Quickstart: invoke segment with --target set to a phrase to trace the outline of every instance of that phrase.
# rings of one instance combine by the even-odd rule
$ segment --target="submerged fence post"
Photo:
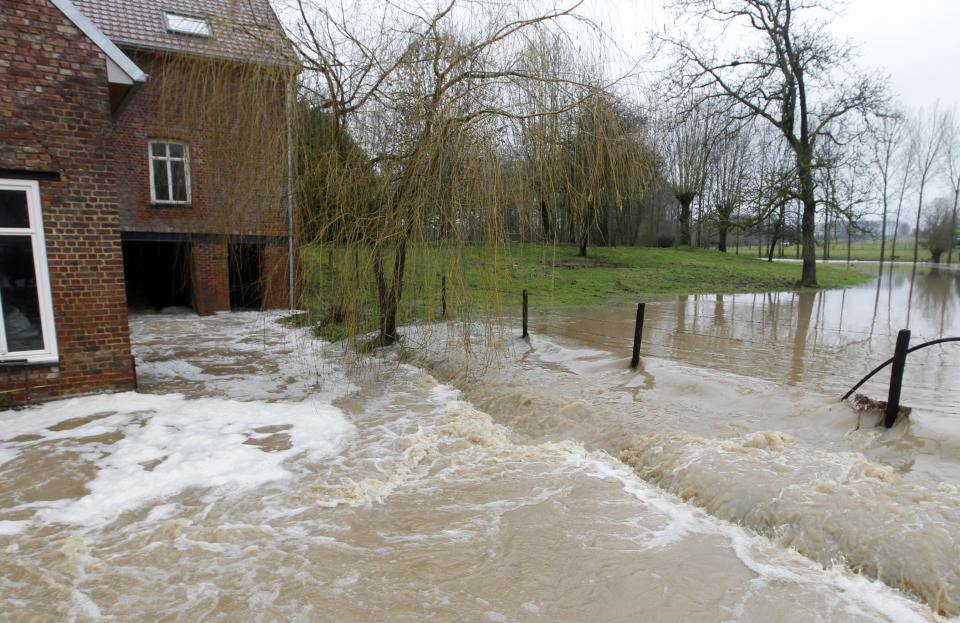
[[[644,319],[645,303],[638,303],[632,356],[630,368],[635,368],[639,365],[640,348]]]
[[[526,338],[529,337],[528,328],[528,293],[525,288],[522,292],[522,338]]]
[[[442,311],[442,316],[445,320],[447,316],[447,309],[446,286],[446,278],[444,274],[441,279],[441,289]]]
[[[898,333],[892,366],[887,405],[884,420],[884,425],[887,429],[892,427],[899,411],[902,382],[911,333],[910,329],[902,329]]]

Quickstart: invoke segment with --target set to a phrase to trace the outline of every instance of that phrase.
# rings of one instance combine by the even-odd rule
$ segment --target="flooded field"
[[[903,400],[914,412],[888,432],[837,398],[892,351],[897,328],[912,327],[915,341],[960,334],[960,277],[896,269],[878,283],[834,293],[672,297],[648,302],[641,369],[628,370],[634,310],[628,307],[532,316],[530,341],[517,340],[518,331],[446,325],[408,329],[405,348],[358,360],[259,314],[140,316],[131,320],[142,393],[76,398],[0,415],[0,608],[10,620],[560,621],[931,621],[960,612],[960,390],[956,383],[960,346],[949,344],[911,354]],[[872,398],[885,399],[885,381],[880,377],[863,388]]]

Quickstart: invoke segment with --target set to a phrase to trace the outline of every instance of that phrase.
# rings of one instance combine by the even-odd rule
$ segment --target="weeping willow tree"
[[[461,0],[428,8],[421,4],[359,2],[346,6],[297,4],[294,39],[305,70],[303,99],[307,100],[310,123],[324,126],[315,144],[301,150],[299,193],[323,208],[311,216],[313,245],[326,267],[316,279],[325,286],[321,296],[354,333],[364,329],[370,300],[376,305],[377,344],[397,341],[402,301],[430,310],[436,307],[437,282],[447,276],[450,289],[465,299],[464,249],[473,242],[485,243],[470,252],[471,270],[481,269],[490,291],[485,296],[497,306],[496,275],[500,245],[506,239],[505,214],[509,207],[523,204],[530,199],[516,179],[515,142],[523,122],[559,116],[586,98],[582,89],[554,89],[550,98],[537,99],[534,85],[549,83],[578,84],[564,74],[542,71],[547,64],[535,58],[551,49],[534,43],[554,41],[565,21],[575,20],[571,8],[538,12],[503,2]]]
[[[676,114],[667,115],[661,120],[662,130],[666,135],[660,140],[667,169],[670,188],[680,207],[678,217],[680,233],[679,245],[688,245],[692,244],[691,229],[691,206],[694,200],[702,194],[709,175],[709,164],[714,143],[721,130],[717,126],[717,114],[706,104],[701,105],[687,100]]]
[[[653,159],[642,141],[642,118],[610,93],[596,90],[577,107],[571,134],[568,138],[566,148],[561,154],[566,166],[562,180],[562,194],[569,210],[580,257],[586,257],[592,231],[599,229],[603,242],[607,243],[606,218],[609,212],[620,212],[630,199],[644,192],[653,176]]]

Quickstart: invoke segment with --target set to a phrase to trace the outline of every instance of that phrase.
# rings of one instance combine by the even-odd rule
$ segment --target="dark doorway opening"
[[[160,310],[171,307],[186,307],[193,308],[192,291],[192,260],[191,245],[182,242],[123,241],[122,246],[127,302],[128,308],[132,310]]]
[[[231,243],[228,248],[230,300],[231,310],[261,310],[263,301],[261,274],[263,258],[263,249],[261,244]]]

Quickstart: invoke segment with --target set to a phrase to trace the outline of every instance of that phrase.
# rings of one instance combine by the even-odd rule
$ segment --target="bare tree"
[[[944,127],[945,117],[939,110],[938,104],[934,104],[932,108],[928,110],[920,109],[911,121],[909,130],[913,159],[910,166],[918,184],[918,197],[914,241],[913,264],[917,263],[918,255],[921,219],[924,193],[927,182],[935,175],[937,165],[944,141]]]
[[[769,236],[766,256],[768,261],[772,261],[776,245],[782,240],[785,234],[785,217],[786,207],[795,195],[796,176],[790,151],[774,134],[772,126],[759,124],[754,121],[751,126],[757,141],[756,149],[753,159],[751,187],[750,193],[754,210],[751,220],[742,222],[742,226],[755,225],[757,229],[759,251],[762,256],[762,238],[765,225]]]
[[[697,18],[698,30],[685,38],[669,37],[664,39],[679,55],[674,80],[684,90],[693,89],[701,98],[720,99],[738,116],[763,118],[778,130],[794,155],[797,180],[796,195],[803,205],[802,225],[803,259],[801,286],[816,286],[816,265],[814,233],[817,200],[816,149],[819,141],[837,141],[841,138],[831,133],[836,120],[853,113],[862,113],[879,108],[884,103],[884,90],[877,80],[854,71],[850,46],[832,39],[826,24],[827,3],[814,0],[674,0],[675,7]],[[751,36],[751,46],[732,51],[719,47],[718,40],[738,40]],[[703,40],[713,41],[713,46],[701,45]]]
[[[957,117],[957,111],[955,107],[949,112],[944,127],[946,167],[953,193],[953,200],[951,212],[951,229],[955,238],[957,233],[957,224],[958,202],[960,202],[960,121]],[[954,238],[948,248],[947,264],[952,263],[953,251],[956,243]]]
[[[872,142],[872,166],[881,179],[881,240],[880,263],[884,262],[886,242],[887,222],[889,212],[890,196],[893,172],[896,165],[896,156],[902,145],[905,133],[903,116],[898,113],[881,117],[876,124],[872,125],[870,135]]]
[[[719,251],[726,252],[728,233],[731,227],[739,227],[740,223],[733,219],[734,210],[739,208],[745,197],[748,179],[747,170],[750,153],[750,142],[748,133],[737,128],[725,133],[716,143],[711,161],[710,192],[713,209],[713,219],[717,227]]]
[[[897,156],[898,164],[894,166],[900,170],[899,182],[896,189],[897,195],[897,207],[895,215],[893,233],[890,250],[890,260],[893,261],[897,258],[895,251],[898,236],[902,227],[900,223],[905,198],[908,192],[912,188],[911,169],[910,164],[914,157],[915,146],[912,141],[907,140],[906,131],[905,126],[902,148]]]

